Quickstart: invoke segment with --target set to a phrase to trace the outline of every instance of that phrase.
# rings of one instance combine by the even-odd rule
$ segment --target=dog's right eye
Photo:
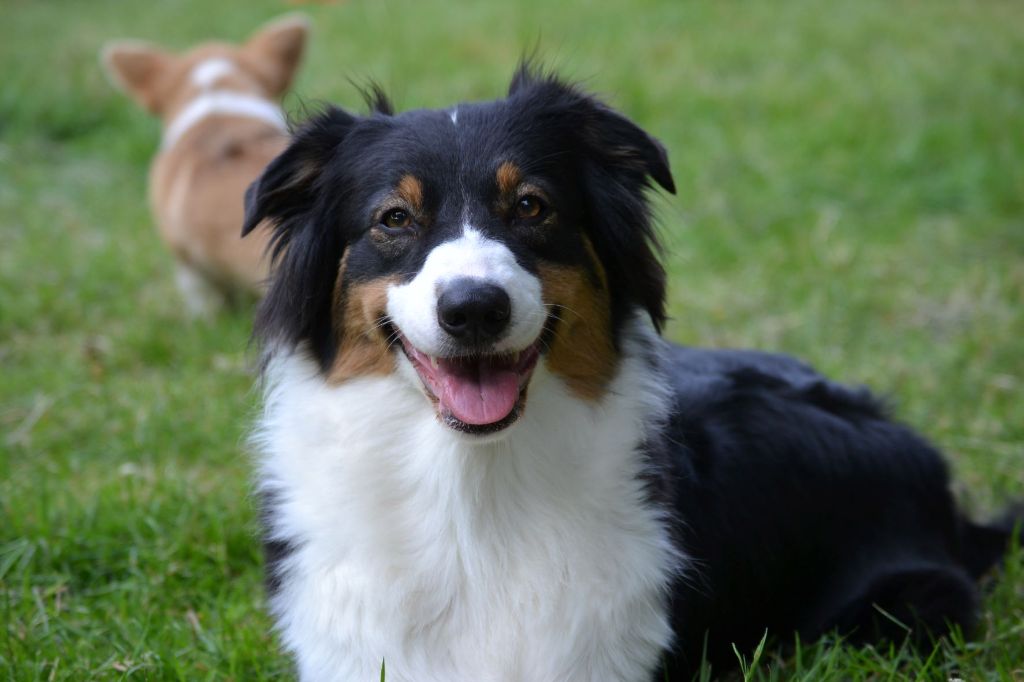
[[[384,213],[381,219],[381,225],[392,230],[401,230],[410,227],[412,223],[411,215],[403,209],[393,209]]]
[[[539,218],[543,212],[545,207],[543,203],[538,197],[531,195],[525,195],[518,200],[515,206],[515,218],[522,220],[531,220]]]

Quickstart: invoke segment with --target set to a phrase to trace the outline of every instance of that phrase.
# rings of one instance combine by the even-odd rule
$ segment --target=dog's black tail
[[[1020,546],[1024,546],[1024,500],[1012,506],[1001,516],[992,522],[980,524],[964,519],[962,526],[961,541],[961,554],[963,565],[974,578],[979,578],[1001,562],[1007,551],[1015,539]]]

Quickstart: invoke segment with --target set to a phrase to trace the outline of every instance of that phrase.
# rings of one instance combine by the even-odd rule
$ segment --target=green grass
[[[680,195],[658,201],[672,278],[670,337],[691,344],[771,348],[799,354],[830,374],[870,385],[893,398],[902,418],[924,431],[950,455],[964,504],[983,516],[1024,490],[1024,15],[1024,4],[1005,1],[683,2],[676,0],[477,3],[351,1],[305,7],[317,30],[297,88],[302,98],[361,106],[347,77],[380,79],[404,108],[499,96],[518,56],[535,45],[565,73],[585,81],[662,139],[670,151]],[[109,37],[146,37],[179,48],[212,36],[235,39],[291,6],[266,0],[226,3],[186,0],[144,3],[7,0],[0,28],[0,641],[3,679],[276,679],[289,672],[262,609],[260,560],[243,438],[256,405],[248,348],[249,310],[206,323],[189,321],[171,283],[171,261],[154,236],[145,201],[145,173],[159,127],[106,84],[96,65],[96,50]],[[989,595],[977,639],[948,641],[932,655],[807,643],[785,657],[769,646],[742,676],[753,680],[1024,680],[1024,560],[1018,552]]]

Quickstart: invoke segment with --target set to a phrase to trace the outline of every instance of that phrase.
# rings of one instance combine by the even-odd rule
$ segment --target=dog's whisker
[[[549,303],[544,305],[550,308],[556,308],[568,311],[574,315],[578,318],[583,319],[583,315],[571,308],[562,304]]]
[[[386,327],[392,324],[391,319],[386,317],[382,318],[376,323],[370,327],[370,331],[375,331]]]

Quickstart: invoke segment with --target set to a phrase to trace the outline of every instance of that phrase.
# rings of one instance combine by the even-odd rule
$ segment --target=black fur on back
[[[674,589],[672,614],[677,643],[656,680],[689,680],[704,655],[717,672],[736,666],[734,646],[749,654],[766,632],[781,643],[791,642],[794,632],[806,643],[833,631],[852,643],[900,642],[907,637],[924,647],[956,626],[968,634],[976,623],[980,599],[976,578],[1001,560],[1020,510],[993,524],[972,523],[959,511],[950,491],[948,470],[940,454],[922,438],[889,418],[883,405],[866,390],[833,383],[791,357],[748,351],[716,351],[666,346],[659,368],[673,385],[675,400],[669,425],[646,445],[661,482],[659,499],[672,513],[674,539],[695,563],[690,574],[681,576]]]

